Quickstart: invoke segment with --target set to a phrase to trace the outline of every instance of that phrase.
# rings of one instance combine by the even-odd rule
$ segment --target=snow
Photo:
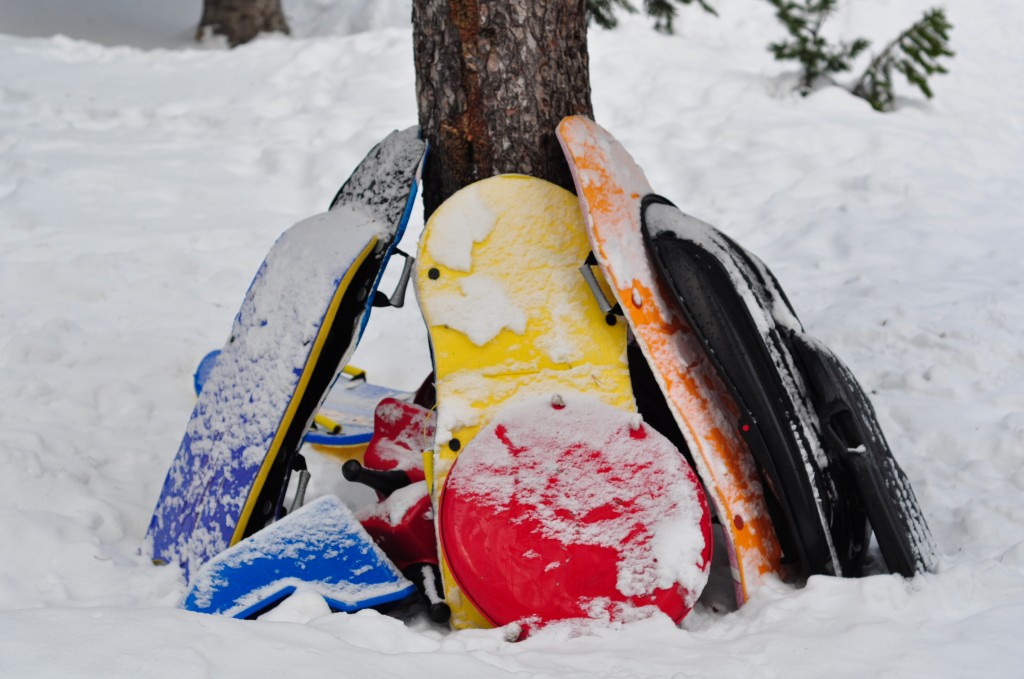
[[[384,520],[391,526],[398,526],[408,513],[421,499],[427,495],[427,484],[426,480],[421,480],[392,492],[390,496],[379,502],[368,506],[357,516],[361,521],[371,517],[378,517]]]
[[[475,243],[485,240],[496,224],[498,215],[486,204],[478,191],[458,191],[446,203],[447,208],[461,216],[460,220],[437,220],[427,253],[438,263],[456,271],[467,272],[472,268],[472,248]]]
[[[481,347],[488,343],[506,328],[519,335],[526,331],[527,315],[511,296],[504,282],[484,274],[471,274],[458,280],[459,293],[440,293],[429,297],[423,302],[431,319],[439,325],[443,325],[464,334],[476,345]],[[474,313],[468,315],[465,309],[472,309]]]
[[[361,676],[753,677],[1017,677],[1024,662],[1018,631],[1024,621],[1024,436],[1024,95],[1017,85],[1024,60],[1024,8],[1009,0],[946,0],[956,55],[929,103],[904,87],[897,112],[883,116],[835,87],[804,98],[792,93],[793,66],[774,62],[764,45],[782,35],[768,3],[717,0],[718,19],[684,6],[674,38],[656,35],[643,17],[622,17],[620,30],[591,33],[592,84],[596,118],[631,151],[653,186],[687,213],[717,226],[764,260],[780,280],[805,326],[847,361],[874,401],[888,438],[928,518],[940,551],[938,571],[909,581],[883,574],[853,581],[814,576],[802,590],[770,581],[742,610],[722,613],[700,604],[678,629],[662,616],[578,635],[570,628],[549,627],[521,643],[509,643],[503,630],[449,632],[416,614],[394,619],[374,612],[326,615],[307,599],[285,603],[279,621],[238,621],[177,610],[185,585],[172,569],[152,567],[137,551],[194,402],[190,377],[201,356],[222,343],[257,267],[284,228],[324,209],[358,161],[387,133],[416,122],[408,1],[353,1],[360,25],[325,0],[285,0],[295,36],[269,36],[235,50],[189,43],[201,4],[118,0],[68,0],[0,0],[0,535],[0,676],[299,676],[345,672]],[[430,370],[426,334],[414,303],[375,311],[354,360],[374,381],[413,390]],[[828,29],[848,37],[864,34],[880,46],[932,4],[924,0],[845,2]],[[349,489],[328,464],[318,466],[308,497]],[[422,217],[417,209],[401,247],[413,252]]]

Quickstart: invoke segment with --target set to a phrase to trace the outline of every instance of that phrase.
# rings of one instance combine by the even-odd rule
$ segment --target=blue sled
[[[416,589],[385,556],[338,498],[326,495],[241,541],[207,561],[193,576],[182,607],[190,611],[224,615],[239,618],[251,618],[267,611],[301,586],[321,594],[333,610],[348,612],[395,603],[412,596]]]

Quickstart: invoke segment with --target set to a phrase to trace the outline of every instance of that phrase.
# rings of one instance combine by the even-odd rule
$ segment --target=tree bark
[[[197,32],[197,39],[201,38],[206,30],[211,30],[214,34],[225,36],[232,47],[248,42],[262,32],[273,32],[290,33],[282,8],[281,0],[204,0],[203,12]]]
[[[413,14],[416,84],[420,126],[431,147],[424,173],[423,198],[427,218],[450,194],[474,181],[502,173],[520,173],[542,178],[572,190],[571,176],[554,134],[557,123],[568,114],[593,115],[590,92],[585,0],[413,0]]]

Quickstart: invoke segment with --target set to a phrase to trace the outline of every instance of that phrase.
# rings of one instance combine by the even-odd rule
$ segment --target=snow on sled
[[[441,623],[449,621],[451,608],[443,601],[433,508],[426,484],[425,455],[431,455],[435,433],[435,416],[433,410],[387,397],[378,404],[375,411],[373,437],[365,452],[363,461],[349,460],[343,466],[343,474],[347,480],[364,484],[376,491],[378,502],[359,511],[357,517],[369,535],[401,572],[415,584],[432,620]]]
[[[908,481],[888,447],[871,404],[848,368],[828,349],[807,335],[773,274],[762,262],[715,228],[685,214],[666,201],[652,195],[645,200],[643,231],[659,268],[742,408],[746,437],[759,460],[785,520],[787,535],[807,574],[861,575],[872,528],[889,570],[908,576],[934,567],[935,552],[927,525]]]
[[[381,608],[407,599],[418,590],[426,602],[433,620],[447,622],[448,608],[436,593],[440,592],[433,514],[424,479],[423,452],[433,444],[433,411],[392,398],[385,398],[376,407],[372,436],[362,463],[352,458],[342,466],[346,479],[363,483],[378,491],[379,502],[354,515],[334,497],[321,498],[291,513],[210,559],[193,577],[183,607],[189,610],[244,618],[260,616],[299,587],[319,593],[335,611],[349,612],[368,607]]]
[[[442,493],[438,532],[447,563],[462,593],[496,626],[518,621],[527,631],[550,622],[583,618],[609,622],[627,622],[662,612],[678,624],[692,608],[707,582],[712,548],[710,514],[698,481],[678,448],[634,413],[615,408],[592,396],[569,390],[555,398],[540,395],[507,404],[465,449],[451,469]]]
[[[390,388],[367,381],[365,372],[346,373],[337,380],[317,414],[314,425],[306,435],[305,441],[318,451],[344,460],[360,458],[371,441],[375,431],[374,414],[378,405],[387,399],[411,402],[416,394]]]
[[[383,269],[406,225],[426,148],[414,128],[393,133],[371,150],[336,196],[328,212],[303,221],[288,229],[272,247],[248,290],[230,334],[198,398],[177,455],[171,464],[147,533],[154,561],[181,565],[188,581],[194,571],[214,556],[283,516],[285,496],[294,456],[328,390],[354,350],[367,319]]]
[[[454,628],[483,627],[519,622],[532,629],[555,620],[585,618],[623,621],[662,610],[678,621],[688,611],[706,583],[711,553],[709,514],[700,487],[677,448],[640,420],[635,408],[625,356],[626,325],[605,317],[578,272],[589,251],[577,200],[566,190],[531,176],[504,175],[477,182],[452,195],[426,222],[417,260],[416,289],[430,337],[436,377],[437,429],[428,480],[436,509],[443,581]]]
[[[687,320],[681,315],[674,301],[666,296],[641,234],[641,197],[653,192],[642,170],[609,134],[590,120],[577,116],[562,119],[557,132],[575,181],[594,259],[610,285],[615,300],[606,301],[590,266],[581,269],[610,318],[623,314],[671,412],[672,427],[677,427],[719,519],[730,564],[737,604],[744,604],[765,574],[784,575],[783,557],[756,464],[737,422],[737,407]]]
[[[786,350],[773,314],[793,316],[784,297],[770,296],[766,288],[767,270],[732,243],[728,251],[720,234],[684,215],[672,205],[649,194],[643,205],[643,230],[655,262],[741,408],[740,425],[776,499],[779,516],[776,525],[785,549],[798,556],[805,575],[821,573],[854,575],[859,572],[868,538],[866,518],[858,503],[844,491],[847,486],[838,475],[843,472],[838,465],[825,465],[817,419],[790,352]]]
[[[403,401],[412,401],[414,394],[368,382],[365,371],[347,365],[338,377],[315,416],[312,425],[303,438],[303,442],[309,444],[317,451],[344,461],[361,458],[370,442],[374,432],[374,410],[384,399],[397,399]],[[210,352],[201,360],[194,375],[194,385],[197,396],[200,392],[220,353],[219,349]]]
[[[317,499],[211,558],[194,573],[182,607],[190,611],[224,615],[239,618],[257,617],[301,587],[321,595],[334,611],[351,612],[365,608],[385,606],[408,599],[416,589],[386,557],[347,508],[336,497],[326,496]]]
[[[935,552],[931,537],[909,482],[893,458],[868,399],[848,369],[820,343],[807,336],[774,276],[759,260],[712,227],[686,215],[644,185],[631,196],[658,281],[670,294],[728,391],[735,408],[732,426],[738,429],[764,476],[767,502],[779,540],[789,560],[796,557],[804,574],[858,575],[861,571],[872,527],[889,570],[908,576],[934,566]],[[632,159],[608,133],[587,120],[577,119],[569,124],[585,128],[619,164],[639,173]]]

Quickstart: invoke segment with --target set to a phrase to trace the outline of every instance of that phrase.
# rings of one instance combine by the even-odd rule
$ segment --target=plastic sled
[[[411,402],[415,395],[411,392],[405,392],[369,382],[362,371],[352,374],[345,373],[337,380],[317,414],[314,425],[306,435],[305,441],[317,451],[343,460],[360,459],[364,454],[374,434],[374,414],[378,405],[387,399]]]
[[[416,289],[430,337],[436,378],[437,431],[427,476],[435,506],[443,582],[454,628],[498,626],[518,621],[532,627],[567,618],[627,619],[659,608],[677,619],[684,615],[706,582],[711,547],[702,494],[679,451],[642,422],[636,413],[625,356],[626,325],[602,312],[578,271],[589,250],[577,201],[569,192],[545,181],[520,175],[504,175],[477,182],[452,195],[426,222],[417,260]],[[656,535],[684,531],[688,550],[656,559],[648,548]],[[644,488],[656,511],[636,500],[637,488]],[[609,534],[622,538],[616,546],[607,543]],[[590,485],[575,486],[569,479],[586,479]],[[555,467],[576,472],[560,477]],[[605,458],[604,442],[616,454]],[[636,529],[623,535],[616,531],[625,526]],[[505,464],[488,462],[505,454]]]
[[[182,607],[190,611],[217,614],[240,618],[258,617],[300,587],[314,591],[322,596],[334,611],[351,612],[365,608],[386,606],[406,599],[415,593],[415,588],[385,556],[341,501],[331,495],[316,500],[216,555],[194,573]]]
[[[696,477],[677,447],[633,413],[615,408],[592,396],[567,390],[557,398],[537,396],[511,401],[481,430],[453,465],[443,489],[438,525],[441,547],[460,590],[496,626],[517,622],[528,632],[550,622],[583,618],[607,622],[627,622],[660,611],[677,623],[687,615],[706,585],[712,552],[710,513]]]
[[[611,300],[598,285],[592,265],[580,269],[607,314],[624,316],[656,383],[678,434],[683,439],[722,527],[723,545],[728,553],[737,603],[742,606],[765,575],[787,576],[787,571],[756,461],[743,437],[736,404],[694,331],[664,288],[641,236],[641,199],[653,190],[636,162],[609,133],[588,119],[574,115],[562,120],[556,132],[572,171],[594,257],[588,261],[596,265],[612,289]]]
[[[284,515],[285,496],[294,457],[331,385],[355,349],[373,303],[383,301],[376,289],[384,267],[408,220],[426,147],[415,129],[393,133],[370,152],[337,194],[329,211],[306,220],[287,230],[272,247],[249,288],[226,343],[206,379],[177,454],[170,467],[147,533],[155,562],[180,564],[188,580],[190,573],[217,554]]]

